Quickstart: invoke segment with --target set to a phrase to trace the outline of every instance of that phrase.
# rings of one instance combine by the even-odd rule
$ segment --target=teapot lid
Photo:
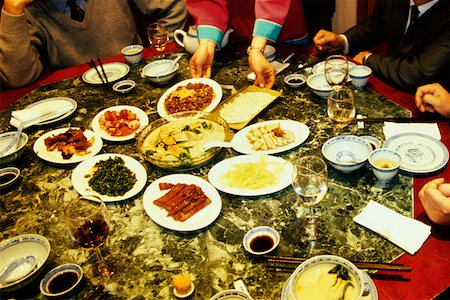
[[[190,26],[188,30],[188,34],[193,36],[197,36],[197,26],[195,25],[191,25],[193,26]]]

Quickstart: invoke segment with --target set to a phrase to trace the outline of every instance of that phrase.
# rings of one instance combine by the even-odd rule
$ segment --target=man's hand
[[[343,50],[345,46],[345,41],[343,37],[338,35],[338,34],[328,31],[324,30],[320,30],[313,39],[313,41],[319,52],[333,52],[339,50]]]
[[[419,197],[421,201],[425,211],[431,220],[437,224],[446,225],[450,225],[450,184],[444,182],[444,178],[440,178],[431,181],[426,184],[422,188],[419,193]]]
[[[358,53],[353,59],[359,63],[362,64],[364,63],[364,58],[366,55],[370,55],[372,53],[368,51],[362,51]]]
[[[422,112],[428,111],[429,112],[434,112],[436,111],[445,117],[450,117],[450,93],[446,90],[441,85],[436,83],[420,86],[417,90],[415,96],[415,102],[418,109]]]
[[[3,8],[8,14],[15,15],[20,15],[24,13],[25,11],[25,7],[30,3],[34,1],[35,0],[5,0],[4,3]]]
[[[207,78],[211,78],[211,70],[214,59],[215,49],[216,44],[212,41],[206,40],[200,40],[199,46],[190,60],[189,64],[190,68],[190,73],[191,77],[196,78],[202,77]]]

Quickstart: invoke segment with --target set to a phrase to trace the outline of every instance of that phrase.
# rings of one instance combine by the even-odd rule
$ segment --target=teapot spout
[[[228,29],[224,34],[221,45],[221,47],[225,47],[228,43],[230,34],[235,30],[232,29]]]

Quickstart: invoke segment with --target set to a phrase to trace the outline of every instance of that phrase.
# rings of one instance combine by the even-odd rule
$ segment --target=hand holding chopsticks
[[[99,70],[97,67],[97,66],[93,59],[90,59],[90,61],[89,65],[96,70],[97,73],[99,77],[103,84],[109,84],[107,76],[102,63],[100,59],[97,60],[100,66],[101,73]]]

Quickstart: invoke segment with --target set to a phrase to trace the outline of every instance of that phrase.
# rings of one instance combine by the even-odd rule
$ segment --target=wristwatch
[[[246,51],[248,56],[252,50],[257,50],[261,52],[263,55],[264,53],[264,48],[263,48],[259,46],[252,46],[252,45],[248,47]]]
[[[372,54],[373,53],[370,53],[366,54],[363,58],[363,64],[366,65],[367,60]]]

